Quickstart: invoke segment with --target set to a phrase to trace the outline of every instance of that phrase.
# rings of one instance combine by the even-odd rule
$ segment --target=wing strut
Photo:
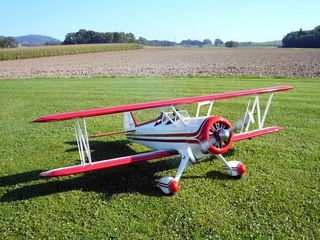
[[[243,122],[240,133],[242,133],[245,126],[245,132],[249,132],[250,127],[251,123],[255,123],[254,113],[256,112],[258,127],[259,130],[262,130],[265,121],[270,107],[273,96],[274,93],[272,92],[271,91],[264,111],[262,117],[261,114],[259,95],[255,95],[255,99],[252,105],[251,111],[250,108],[249,110],[251,103],[250,99],[249,99]]]
[[[88,162],[90,164],[92,163],[91,154],[88,137],[87,131],[85,118],[82,118],[82,125],[81,127],[81,122],[78,117],[74,119],[75,123],[74,126],[77,143],[79,154],[80,159],[81,161],[81,165],[85,165]]]

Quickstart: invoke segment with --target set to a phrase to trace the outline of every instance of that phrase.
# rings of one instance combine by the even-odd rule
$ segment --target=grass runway
[[[130,78],[8,79],[0,81],[0,128],[1,138],[0,149],[2,158],[0,163],[0,239],[110,239],[249,239],[320,239],[320,176],[319,145],[320,79],[266,78],[237,77],[179,78],[164,78]],[[174,176],[179,163],[179,157],[162,159],[72,176],[47,179],[39,177],[40,172],[54,168],[77,164],[79,159],[73,130],[73,122],[69,121],[41,124],[30,123],[33,119],[49,114],[135,103],[274,86],[279,85],[294,85],[294,90],[275,93],[265,126],[280,125],[284,131],[246,141],[236,142],[225,156],[227,160],[236,159],[243,162],[247,168],[247,173],[239,180],[231,180],[214,157],[187,168],[182,175],[179,192],[174,197],[165,197],[155,185],[156,180],[165,175]],[[124,136],[117,135],[91,141],[92,155],[95,160],[99,160],[142,152],[149,150],[127,141]],[[87,118],[89,134],[122,131],[122,114]],[[221,115],[234,122],[244,113],[247,101],[237,99],[216,101],[212,113]],[[195,111],[196,105],[187,105],[187,109],[191,114]],[[154,113],[146,111],[141,117],[154,117]]]

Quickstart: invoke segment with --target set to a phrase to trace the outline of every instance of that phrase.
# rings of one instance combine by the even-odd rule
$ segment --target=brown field
[[[0,61],[0,78],[40,78],[45,77],[52,78],[57,77],[61,78],[76,77],[93,77],[108,76],[131,77],[139,76],[144,77],[175,76],[237,76],[241,75],[275,77],[320,77],[320,49],[290,49],[262,48],[257,49],[249,48],[229,49],[223,48],[219,49],[215,48],[146,48],[139,50],[133,50],[83,54],[20,60]]]

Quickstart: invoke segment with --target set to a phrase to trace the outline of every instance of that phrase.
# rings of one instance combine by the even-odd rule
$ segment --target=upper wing
[[[122,157],[113,159],[98,161],[98,162],[89,163],[85,164],[66,167],[50,170],[42,173],[39,175],[46,177],[55,177],[81,173],[101,169],[109,168],[113,167],[132,163],[137,162],[150,160],[158,158],[167,157],[169,156],[179,154],[176,152],[172,152],[161,150],[157,151],[145,153],[144,153],[131,156]]]
[[[264,88],[232,92],[209,95],[184,98],[175,99],[171,100],[166,100],[144,103],[132,104],[128,105],[103,108],[73,112],[64,113],[45,116],[39,118],[33,121],[36,122],[45,122],[66,120],[76,118],[91,117],[95,116],[125,112],[153,108],[178,105],[185,104],[208,101],[223,99],[239,97],[257,94],[260,94],[273,92],[289,90],[293,88],[292,86],[276,86],[278,87]]]

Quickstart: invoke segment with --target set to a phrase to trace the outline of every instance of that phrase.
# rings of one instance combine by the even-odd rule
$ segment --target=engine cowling
[[[203,153],[221,154],[229,150],[232,145],[234,135],[234,131],[229,131],[232,125],[224,118],[220,116],[213,116],[215,117],[210,117],[206,119],[202,128],[200,134],[198,138],[201,142],[203,147],[202,148]]]

